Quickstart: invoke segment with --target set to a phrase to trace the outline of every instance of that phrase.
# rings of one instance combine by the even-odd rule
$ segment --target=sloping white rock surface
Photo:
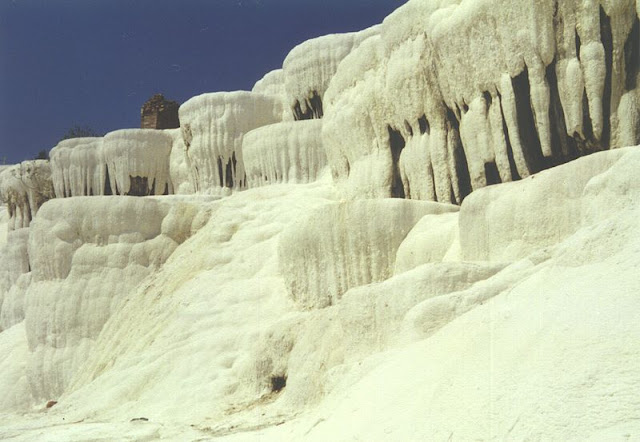
[[[160,200],[113,196],[109,197],[82,197],[52,200],[45,204],[29,231],[29,260],[31,267],[31,282],[26,292],[24,304],[26,329],[29,347],[28,377],[32,395],[39,400],[54,399],[64,392],[76,371],[86,360],[103,326],[121,301],[131,296],[135,288],[142,280],[160,267],[177,246],[191,234],[192,222],[199,210],[196,206],[171,199]]]
[[[292,297],[302,309],[322,308],[336,303],[348,289],[386,279],[393,274],[397,249],[411,229],[424,215],[455,212],[459,209],[455,206],[433,203],[394,199],[380,200],[365,200],[332,204],[318,209],[290,227],[281,236],[279,250],[280,269]]]

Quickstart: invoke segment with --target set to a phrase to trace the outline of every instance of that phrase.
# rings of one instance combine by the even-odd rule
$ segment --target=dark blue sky
[[[205,92],[248,89],[267,72],[280,67],[289,50],[304,40],[330,33],[359,30],[377,23],[407,0],[0,0],[0,162],[14,163],[34,156],[42,149],[51,149],[68,129],[75,125],[89,126],[102,133],[121,128],[139,127],[140,107],[154,93],[182,102],[195,95]]]

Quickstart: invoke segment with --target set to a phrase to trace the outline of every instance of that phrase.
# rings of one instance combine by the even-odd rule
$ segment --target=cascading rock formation
[[[104,136],[63,140],[50,150],[50,159],[0,167],[0,352],[0,434],[0,438],[72,438],[197,440],[230,436],[245,430],[260,440],[628,439],[640,435],[637,413],[640,394],[639,245],[640,43],[640,0],[410,0],[377,25],[361,31],[317,37],[292,48],[280,67],[265,74],[249,91],[208,92],[189,99],[179,107],[179,129],[119,129]]]

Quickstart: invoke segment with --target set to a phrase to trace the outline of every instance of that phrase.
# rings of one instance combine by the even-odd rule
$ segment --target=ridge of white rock
[[[460,213],[460,244],[463,259],[469,261],[486,261],[509,262],[524,258],[538,248],[555,245],[581,228],[585,188],[593,177],[609,169],[624,156],[635,149],[631,148],[596,153],[568,163],[562,167],[544,171],[523,180],[498,186],[491,186],[472,193],[462,205]]]
[[[345,185],[344,193],[355,197],[398,196],[458,203],[471,191],[492,184],[524,178],[543,169],[595,151],[639,143],[637,83],[638,21],[633,1],[551,2],[538,3],[501,1],[464,2],[411,0],[384,20],[379,37],[368,40],[343,59],[325,94],[324,142],[335,177]]]
[[[283,72],[287,103],[296,120],[318,118],[323,118],[323,97],[341,61],[364,40],[379,33],[379,26],[374,26],[362,31],[349,33],[328,35],[308,40],[293,48],[286,57],[283,64]]]
[[[0,173],[0,200],[6,204],[9,216],[8,230],[12,230],[27,227],[43,203],[54,196],[54,193],[49,162],[45,160],[31,160],[3,169]]]
[[[246,185],[246,180],[242,149],[242,142],[244,134],[259,127],[282,121],[282,102],[276,97],[243,91],[202,94],[190,99],[180,106],[179,113],[187,161],[190,170],[191,182],[196,192],[207,192],[224,187],[243,189]]]
[[[459,211],[440,214],[429,214],[419,220],[400,245],[396,254],[394,274],[399,274],[424,264],[446,261],[460,261],[459,250]]]
[[[267,73],[259,80],[255,83],[251,91],[252,92],[261,94],[278,96],[284,98],[286,95],[286,91],[284,79],[284,73],[283,69],[277,69]]]
[[[393,275],[397,250],[408,233],[424,215],[457,212],[456,206],[435,203],[395,199],[381,199],[334,203],[318,209],[289,227],[281,236],[279,246],[280,269],[291,297],[303,309],[323,308],[336,303],[347,290],[354,287],[384,280]]]
[[[186,184],[184,150],[179,130],[123,129],[108,133],[103,137],[92,137],[63,140],[51,150],[50,157],[55,194],[57,198],[77,196],[124,195],[161,195],[165,193],[174,193],[173,177],[178,182],[179,193],[189,193],[190,185]]]
[[[280,183],[306,183],[315,181],[327,164],[325,152],[322,143],[321,131],[322,125],[322,120],[305,120],[301,121],[277,123],[259,128],[249,132],[244,136],[242,148],[248,187],[257,187],[262,185]]]

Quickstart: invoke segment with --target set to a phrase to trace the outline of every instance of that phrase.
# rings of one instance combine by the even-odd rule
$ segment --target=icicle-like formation
[[[183,138],[186,149],[186,156],[190,171],[191,181],[196,192],[206,192],[223,187],[234,188],[242,188],[246,186],[246,181],[242,150],[242,142],[244,134],[259,127],[282,121],[282,103],[277,97],[242,91],[203,94],[190,99],[181,106],[179,111]]]
[[[169,162],[170,188],[173,189],[172,193],[177,194],[190,194],[194,193],[193,186],[189,178],[189,167],[187,163],[185,146],[181,129],[171,129],[164,131],[172,137],[172,144]]]
[[[306,183],[315,181],[327,163],[321,136],[322,120],[307,120],[306,121],[288,122],[279,123],[256,129],[246,134],[243,141],[243,151],[248,187],[257,187],[262,185],[280,183]]]
[[[332,79],[323,100],[326,121],[323,128],[324,145],[335,178],[350,197],[408,197],[458,203],[471,191],[491,184],[515,180],[594,151],[634,144],[639,141],[637,82],[640,33],[635,0],[545,1],[538,2],[502,0],[491,1],[411,0],[384,20],[378,37],[369,38],[345,56]]]
[[[329,35],[305,41],[291,50],[283,64],[283,72],[286,91],[287,101],[296,120],[322,118],[323,114],[323,107],[322,103],[324,94],[341,61],[356,47],[363,41],[379,32],[379,26],[375,26],[362,31],[350,33]]]
[[[28,226],[42,204],[49,199],[54,197],[54,193],[49,160],[33,160],[24,162],[3,170],[0,174],[0,198],[7,206],[10,218],[8,226],[9,231]]]
[[[317,209],[302,221],[293,224],[280,236],[279,257],[281,271],[290,294],[300,307],[305,309],[322,308],[336,303],[348,289],[389,278],[393,273],[397,250],[408,233],[423,216],[458,211],[457,207],[450,205],[405,200],[379,199],[336,203]]]
[[[151,129],[125,129],[108,133],[104,138],[103,151],[104,159],[107,165],[109,176],[109,185],[112,192],[119,195],[134,195],[138,196],[151,195],[160,195],[173,192],[172,186],[169,174],[169,161],[173,140],[172,136],[168,132]]]
[[[102,148],[103,139],[99,137],[88,137],[63,140],[50,151],[50,159],[55,193],[57,198],[74,196],[104,195],[106,178],[106,165],[103,157]]]

